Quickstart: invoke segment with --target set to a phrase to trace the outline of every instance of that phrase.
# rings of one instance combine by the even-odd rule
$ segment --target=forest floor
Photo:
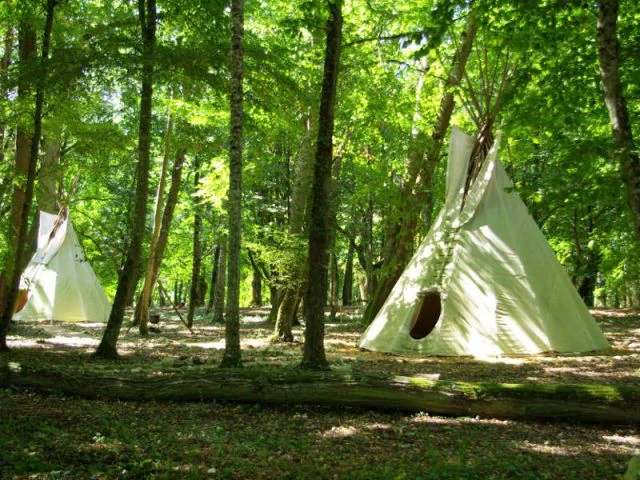
[[[350,408],[341,409],[291,405],[269,406],[255,404],[123,402],[93,400],[0,389],[0,479],[220,478],[251,479],[305,478],[326,479],[621,479],[631,456],[640,455],[640,429],[633,426],[590,425],[573,422],[531,422],[467,418],[454,418]],[[334,370],[367,373],[420,374],[445,380],[520,383],[575,383],[640,386],[640,312],[622,310],[593,312],[613,348],[608,351],[581,355],[543,355],[481,359],[432,357],[428,358],[400,357],[361,351],[355,345],[364,327],[357,322],[357,310],[348,310],[326,325],[326,352]],[[135,377],[146,372],[197,372],[218,367],[224,347],[224,326],[210,323],[205,315],[197,315],[192,335],[171,312],[163,312],[158,332],[143,339],[134,329],[122,331],[119,344],[121,359],[109,363],[90,358],[104,329],[102,324],[22,323],[12,325],[9,337],[10,352],[0,361],[37,367]],[[291,344],[269,343],[273,327],[265,322],[266,309],[243,310],[242,327],[243,362],[245,366],[294,366],[301,360],[301,326],[294,331],[299,342]]]

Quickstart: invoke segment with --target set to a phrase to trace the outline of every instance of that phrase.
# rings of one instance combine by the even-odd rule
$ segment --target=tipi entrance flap
[[[562,352],[581,352],[608,348],[608,343],[581,300],[563,268],[512,186],[498,158],[497,142],[487,156],[461,213],[464,178],[452,162],[467,165],[474,140],[455,127],[452,132],[447,174],[457,176],[447,179],[447,198],[443,208],[379,312],[361,337],[360,347],[370,350],[412,355],[469,355],[534,354],[552,350]],[[441,311],[434,323],[436,309],[432,310],[425,329],[415,330],[424,306],[418,293],[440,287]],[[459,158],[460,152],[466,152],[467,158]],[[440,259],[447,256],[444,267]]]

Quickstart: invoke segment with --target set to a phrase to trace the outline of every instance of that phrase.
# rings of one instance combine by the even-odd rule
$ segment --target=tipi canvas
[[[445,205],[381,309],[360,340],[360,347],[375,351],[412,355],[467,355],[481,357],[509,354],[532,354],[544,352],[582,352],[607,348],[608,343],[571,283],[566,273],[513,187],[498,157],[499,138],[488,153],[474,182],[464,194],[468,166],[475,140],[454,126],[450,143]]]
[[[20,288],[24,306],[18,305],[19,310],[14,316],[14,320],[50,320],[74,322],[105,322],[110,312],[110,304],[93,270],[85,258],[84,253],[65,209],[58,216],[40,211],[40,218],[37,250],[21,277]]]

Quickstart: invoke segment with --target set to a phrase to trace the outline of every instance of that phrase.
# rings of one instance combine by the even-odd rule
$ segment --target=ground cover
[[[640,454],[640,433],[637,427],[625,425],[602,426],[560,422],[505,421],[477,418],[444,418],[423,412],[408,414],[351,408],[329,409],[310,406],[267,406],[258,404],[121,402],[88,400],[4,389],[0,396],[0,478],[320,478],[527,479],[620,478],[631,456]],[[552,355],[487,359],[398,357],[358,351],[355,344],[361,330],[355,311],[349,311],[327,325],[327,352],[335,371],[425,376],[446,380],[625,385],[640,386],[640,318],[633,311],[594,311],[613,348],[609,351],[584,355]],[[88,358],[101,336],[100,324],[14,324],[9,340],[13,351],[0,361],[69,371],[121,376],[193,374],[216,368],[223,352],[223,326],[209,323],[205,315],[198,316],[192,335],[168,311],[163,313],[158,333],[141,339],[134,330],[122,333],[120,361],[101,362]],[[291,367],[299,362],[301,345],[270,344],[268,340],[273,328],[264,321],[265,310],[243,311],[243,353],[245,366]]]

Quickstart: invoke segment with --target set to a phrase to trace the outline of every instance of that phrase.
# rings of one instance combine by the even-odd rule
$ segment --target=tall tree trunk
[[[342,34],[342,0],[333,1],[328,1],[329,17],[327,24],[327,33],[323,79],[319,115],[317,145],[314,166],[314,175],[311,202],[311,212],[309,228],[308,275],[307,287],[304,298],[305,338],[303,356],[301,367],[311,369],[328,369],[328,364],[324,348],[324,308],[326,303],[329,250],[331,236],[330,219],[331,210],[330,197],[331,167],[333,148],[334,117],[338,74],[341,50]]]
[[[347,256],[343,281],[342,296],[342,306],[348,306],[352,305],[353,301],[353,270],[354,248],[353,244],[350,243],[348,251]]]
[[[108,322],[101,341],[95,353],[96,357],[109,358],[117,358],[117,341],[122,324],[126,305],[127,294],[133,291],[137,280],[146,220],[146,206],[148,197],[151,136],[152,104],[153,88],[154,58],[156,27],[156,0],[138,0],[138,10],[143,42],[142,73],[142,83],[140,101],[140,111],[136,192],[132,230],[132,234],[124,266],[120,273],[116,292]]]
[[[44,150],[44,154],[41,159],[40,168],[37,177],[36,193],[38,209],[53,214],[58,213],[59,207],[58,200],[59,186],[62,180],[61,176],[60,163],[62,152],[62,147],[59,140],[54,138],[45,138],[43,144]]]
[[[615,155],[617,156],[623,181],[628,191],[628,202],[633,214],[636,237],[640,240],[640,157],[636,149],[619,70],[619,52],[620,48],[617,36],[617,21],[619,4],[619,0],[599,0],[599,14],[597,24],[597,37],[600,69],[605,101],[609,114],[613,137],[616,147]]]
[[[408,172],[400,194],[400,205],[402,205],[402,214],[396,215],[387,231],[382,270],[385,276],[379,283],[373,297],[369,302],[363,316],[365,322],[370,323],[382,306],[404,269],[410,258],[418,220],[421,210],[427,202],[429,190],[433,181],[433,175],[439,159],[441,149],[450,121],[454,105],[454,89],[460,84],[464,71],[477,31],[476,15],[473,9],[469,14],[465,31],[456,51],[452,68],[447,79],[444,92],[430,138],[429,139],[422,130],[412,137],[407,154]]]
[[[202,220],[200,198],[197,194],[200,184],[200,161],[197,155],[194,158],[194,188],[196,193],[193,197],[193,213],[194,217],[193,228],[193,256],[191,282],[187,320],[187,325],[192,328],[196,305],[199,303],[200,293],[200,275],[202,252],[201,238],[202,228]]]
[[[252,305],[258,307],[262,306],[262,278],[260,273],[257,268],[253,267],[252,272]]]
[[[8,83],[9,75],[9,69],[14,46],[14,28],[10,25],[5,33],[3,45],[3,55],[0,61],[0,108],[4,108],[5,103],[9,101],[10,87]],[[5,141],[7,134],[8,125],[6,116],[0,116],[0,168],[6,159],[5,151],[6,147]],[[5,198],[10,190],[12,182],[12,178],[8,175],[7,178],[0,179],[0,216],[4,215],[5,207]]]
[[[313,173],[313,149],[311,143],[311,138],[313,134],[313,121],[310,113],[304,120],[304,125],[306,133],[296,159],[294,180],[289,207],[289,233],[297,237],[302,234],[305,221],[305,212],[308,202]],[[301,279],[303,266],[300,264],[298,272],[290,272],[293,278],[293,283],[285,287],[281,295],[281,300],[278,306],[273,340],[277,341],[290,342],[294,340],[292,330],[298,305],[304,288],[304,283]]]
[[[243,86],[244,54],[243,50],[244,24],[244,9],[243,0],[232,0],[231,5],[232,30],[231,49],[230,140],[230,171],[228,200],[229,228],[229,247],[227,301],[225,324],[225,347],[221,367],[237,367],[241,365],[239,301],[240,287],[241,222],[242,192],[242,161],[243,139]]]
[[[136,306],[136,314],[134,320],[139,326],[139,333],[142,335],[148,335],[149,310],[151,302],[154,285],[155,266],[158,255],[158,245],[162,223],[162,207],[166,185],[168,167],[173,126],[170,108],[167,113],[167,118],[165,132],[165,140],[163,160],[161,167],[161,174],[158,183],[154,206],[153,227],[143,286],[138,303]]]
[[[153,290],[157,282],[160,268],[166,246],[168,241],[173,215],[177,202],[181,184],[182,172],[186,156],[186,149],[180,148],[177,153],[172,169],[171,176],[171,184],[162,216],[160,232],[157,242],[154,258],[152,281],[150,287],[151,293]],[[142,302],[140,297],[134,315],[134,324],[140,324]],[[151,294],[150,292],[147,308],[149,308],[151,300]],[[174,306],[179,304],[177,298],[174,298]],[[141,298],[143,292],[140,295]]]
[[[9,235],[10,249],[13,253],[13,258],[10,258],[6,268],[0,275],[0,351],[8,350],[6,339],[10,322],[13,315],[15,302],[18,294],[21,271],[28,229],[28,219],[30,212],[33,195],[42,126],[42,115],[44,104],[45,87],[48,70],[48,60],[50,40],[53,24],[56,0],[47,0],[45,29],[43,34],[39,76],[37,74],[35,104],[33,120],[33,134],[31,138],[30,148],[22,146],[30,152],[25,165],[24,158],[20,159],[20,165],[16,154],[16,163],[17,169],[25,178],[25,185],[14,187],[14,201]],[[20,39],[21,47],[20,62],[26,62],[33,56],[35,49],[35,35],[31,26],[24,24],[21,33],[25,36]],[[23,98],[28,94],[27,78],[22,78],[21,83]],[[23,141],[28,142],[27,137],[23,137]]]
[[[224,322],[225,299],[226,281],[227,246],[227,237],[222,237],[220,241],[219,249],[218,264],[217,268],[218,272],[216,277],[213,314],[213,322],[220,323]]]
[[[207,313],[209,313],[213,310],[216,284],[219,270],[218,265],[219,267],[220,245],[215,245],[213,255],[212,274],[211,278],[209,298],[207,306]]]

